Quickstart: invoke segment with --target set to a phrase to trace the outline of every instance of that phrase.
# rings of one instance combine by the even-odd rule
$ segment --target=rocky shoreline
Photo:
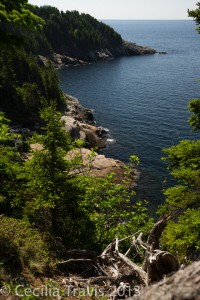
[[[46,66],[48,65],[49,61],[51,61],[54,66],[59,69],[65,67],[73,66],[84,65],[91,63],[91,62],[107,60],[113,59],[117,57],[127,56],[150,55],[157,53],[156,50],[153,49],[149,47],[141,46],[137,45],[137,44],[126,41],[123,41],[121,46],[113,48],[107,49],[108,48],[103,49],[100,49],[96,51],[91,51],[87,53],[68,53],[65,55],[57,54],[59,53],[54,53],[52,57],[48,58],[44,57],[45,56],[38,55],[38,62]]]
[[[124,176],[125,170],[125,164],[121,161],[110,158],[105,157],[105,155],[100,154],[97,152],[91,151],[91,148],[99,150],[106,147],[106,143],[108,135],[108,131],[102,127],[98,127],[96,126],[93,114],[91,110],[82,106],[76,98],[69,95],[65,95],[67,103],[67,109],[62,118],[64,122],[66,132],[68,132],[73,140],[80,139],[84,141],[84,147],[79,149],[73,150],[68,154],[67,159],[78,157],[82,158],[80,168],[77,168],[74,172],[77,174],[87,173],[92,176],[99,177],[105,177],[111,173],[115,174],[115,182],[120,183],[126,177]],[[139,176],[139,172],[135,169],[132,169],[131,174],[131,187],[136,186],[136,182]]]
[[[128,179],[128,183],[131,188],[137,185],[137,181],[140,175],[138,170],[132,167],[128,178],[126,174],[126,165],[120,161],[112,158],[108,158],[99,151],[106,147],[108,134],[108,129],[96,126],[96,123],[91,109],[83,107],[75,97],[65,94],[66,104],[66,109],[62,116],[62,120],[64,121],[64,128],[66,132],[70,134],[72,141],[79,139],[83,141],[83,146],[70,151],[66,156],[66,159],[73,159],[77,158],[78,163],[73,171],[73,174],[88,174],[95,177],[101,177],[103,178],[112,173],[114,176],[114,181],[117,183],[121,183],[124,179]],[[21,134],[29,137],[33,135],[33,131],[27,128],[13,127],[12,132]],[[41,151],[44,147],[38,143],[32,143],[30,147],[32,151]],[[23,153],[24,159],[30,159],[31,155],[26,153]],[[20,146],[20,142],[18,146],[16,143],[16,147]]]
[[[71,136],[72,140],[78,139],[82,139],[84,142],[86,147],[89,148],[101,149],[106,147],[106,142],[108,134],[108,131],[102,127],[97,127],[93,114],[92,110],[87,108],[83,107],[75,97],[66,94],[65,97],[66,97],[67,107],[66,111],[62,117],[65,123],[65,129]]]

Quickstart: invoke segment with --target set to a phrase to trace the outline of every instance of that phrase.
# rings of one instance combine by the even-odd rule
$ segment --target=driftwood
[[[150,232],[146,242],[143,239],[143,232],[140,231],[132,235],[119,240],[118,237],[109,244],[99,256],[94,251],[78,250],[74,250],[68,251],[67,260],[58,263],[58,267],[63,270],[68,271],[68,275],[72,274],[76,275],[76,278],[69,282],[73,287],[80,285],[80,281],[82,286],[90,286],[97,285],[103,289],[104,293],[108,295],[113,299],[123,298],[138,295],[138,291],[140,291],[149,285],[162,279],[167,275],[171,274],[179,269],[179,265],[177,259],[170,252],[159,250],[159,242],[162,232],[171,216],[169,215],[159,219]],[[130,257],[136,253],[143,259],[144,263],[143,266],[138,266]],[[122,244],[128,240],[131,241],[129,249],[123,254],[120,249]]]

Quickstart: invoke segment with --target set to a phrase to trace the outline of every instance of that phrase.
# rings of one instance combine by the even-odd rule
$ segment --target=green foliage
[[[190,122],[191,127],[192,125],[193,131],[200,131],[200,99],[196,99],[189,102],[189,108],[190,112],[194,113],[193,114],[190,118],[189,120]]]
[[[20,135],[15,134],[10,131],[8,118],[7,120],[2,112],[0,114],[0,209],[2,213],[10,215],[12,212],[11,203],[15,193],[15,189],[18,187],[17,182],[17,175],[19,171],[22,159],[21,159],[19,154],[16,148],[17,141],[21,139]]]
[[[81,53],[102,48],[109,48],[120,46],[122,42],[121,36],[108,26],[85,14],[80,15],[77,11],[63,13],[52,7],[31,8],[26,0],[14,1],[2,0],[0,6],[0,29],[1,39],[5,38],[1,46],[0,61],[0,106],[14,124],[18,123],[22,125],[33,126],[40,124],[40,133],[35,133],[30,141],[41,144],[41,150],[33,151],[25,160],[19,148],[19,142],[23,144],[23,138],[13,132],[9,126],[9,120],[0,112],[0,242],[0,262],[8,272],[23,271],[40,274],[46,271],[50,253],[62,258],[68,248],[87,248],[100,250],[117,235],[121,238],[142,229],[148,230],[152,222],[147,215],[146,202],[135,201],[135,194],[128,189],[130,171],[128,166],[125,170],[126,176],[121,184],[116,184],[112,175],[105,178],[95,178],[88,175],[76,175],[76,169],[80,167],[80,160],[66,158],[68,152],[76,146],[82,147],[80,140],[73,143],[66,132],[58,110],[62,110],[65,105],[64,96],[60,89],[58,79],[53,66],[41,66],[35,57],[27,54],[23,48],[17,49],[16,45],[10,49],[9,38],[13,36],[13,41],[20,36],[28,37],[24,47],[34,54],[59,52],[64,54],[72,52]],[[40,29],[44,23],[35,13],[46,20],[45,33],[31,32],[27,34],[26,29]],[[139,158],[132,156],[131,163],[139,163]]]
[[[18,187],[17,176],[18,172],[20,168],[20,160],[21,160],[18,154],[19,153],[14,152],[12,148],[8,147],[0,147],[0,211],[5,214],[10,215],[13,213],[11,205],[13,198]]]
[[[34,34],[33,40],[37,40],[40,39],[40,48],[47,50],[47,45],[51,45],[48,52],[49,54],[53,48],[54,52],[67,55],[78,56],[86,54],[90,51],[98,50],[102,48],[106,48],[110,49],[122,45],[122,40],[121,36],[117,33],[110,27],[101,22],[98,21],[94,18],[88,14],[80,14],[76,11],[71,11],[61,12],[56,8],[49,6],[43,6],[41,7],[35,7],[32,11],[37,15],[44,19],[46,23],[44,27],[44,33],[38,34],[39,33]],[[41,53],[39,47],[35,46],[33,50],[29,49],[27,42],[26,44],[26,49],[28,49],[33,53]]]
[[[184,212],[184,214],[180,215],[177,222],[170,222],[164,232],[162,240],[163,243],[168,246],[168,250],[172,253],[177,254],[181,262],[187,254],[193,257],[196,252],[200,250],[200,208],[196,209],[189,209]]]
[[[37,230],[31,228],[29,224],[24,221],[6,217],[0,215],[0,245],[1,243],[0,252],[0,261],[4,270],[13,275],[18,274],[19,275],[22,269],[26,269],[33,274],[42,274],[48,270],[48,265],[50,261],[47,247],[46,246]]]
[[[182,182],[186,185],[194,186],[198,186],[200,182],[199,180],[200,164],[199,156],[200,150],[200,140],[194,141],[183,140],[177,145],[165,150],[165,151],[168,155],[167,159],[170,163],[170,168],[172,168],[173,169],[172,174],[176,179]]]
[[[12,33],[12,25],[17,26],[30,30],[42,30],[45,23],[42,19],[34,14],[34,13],[29,10],[33,8],[34,7],[29,4],[28,5],[28,0],[17,0],[19,1],[11,0],[1,0],[0,7],[0,38],[1,42],[9,42],[13,44],[15,37]]]
[[[148,231],[152,224],[147,214],[146,202],[139,201],[135,200],[135,193],[129,190],[125,184],[115,184],[113,175],[112,174],[105,178],[94,178],[90,177],[86,178],[78,178],[81,184],[86,186],[84,196],[80,204],[84,211],[89,217],[95,227],[95,241],[96,245],[102,248],[116,237],[116,235],[120,238],[130,235],[139,230]]]
[[[63,130],[63,122],[60,120],[61,116],[56,110],[54,102],[51,106],[44,108],[41,114],[41,118],[45,121],[46,125],[42,129],[44,134],[35,134],[32,139],[32,141],[40,143],[44,149],[32,153],[32,158],[25,163],[25,166],[21,176],[24,178],[25,182],[25,207],[26,213],[34,215],[36,211],[39,215],[43,210],[45,211],[56,206],[59,201],[64,195],[65,186],[68,176],[67,169],[69,169],[70,162],[64,159],[64,157],[69,149],[71,149],[71,143],[69,135]],[[41,217],[41,221],[45,222]],[[48,219],[46,223],[50,223]]]
[[[44,24],[43,20],[32,12],[33,6],[29,5],[27,0],[21,0],[17,1],[11,0],[2,0],[0,4],[0,38],[1,42],[0,61],[0,106],[2,110],[6,112],[8,117],[15,123],[20,123],[20,125],[34,125],[39,122],[39,112],[41,108],[41,99],[44,97],[49,100],[54,98],[57,102],[57,106],[60,110],[64,104],[63,94],[60,89],[58,79],[54,69],[50,64],[49,67],[40,66],[35,58],[29,55],[24,51],[22,46],[19,48],[15,42],[20,36],[31,36],[32,40],[29,39],[29,45],[34,43],[34,30],[41,29]],[[32,29],[31,33],[27,33],[26,29]]]
[[[27,31],[31,32],[35,30],[41,31],[45,22],[39,17],[34,14],[31,10],[33,7],[32,5],[28,4],[28,0],[17,0],[19,1],[11,0],[1,0],[0,7],[0,48],[3,46],[9,45],[10,48],[15,49],[18,47],[21,47],[24,41],[24,35],[27,35]]]
[[[177,145],[163,151],[169,155],[163,159],[168,161],[172,176],[176,179],[177,185],[166,190],[165,193],[166,199],[164,205],[160,208],[160,212],[165,213],[172,213],[174,216],[174,221],[168,225],[163,235],[162,241],[169,250],[176,254],[181,260],[186,255],[191,256],[193,252],[199,248],[199,236],[200,190],[200,140],[183,140]],[[192,100],[189,105],[190,110],[193,114],[190,118],[190,123],[194,130],[199,130],[199,100]]]
[[[38,151],[34,151],[30,160],[26,161],[24,167],[18,177],[23,183],[20,190],[12,203],[15,208],[21,208],[23,218],[28,219],[40,232],[44,232],[53,249],[55,237],[59,238],[63,247],[67,248],[71,247],[100,249],[117,235],[121,237],[131,234],[140,229],[148,230],[151,224],[151,220],[147,216],[147,210],[144,203],[134,200],[135,194],[127,188],[128,181],[126,180],[121,184],[116,184],[112,175],[107,178],[94,178],[88,175],[81,175],[77,176],[73,175],[80,161],[76,159],[71,160],[66,158],[67,152],[72,149],[73,145],[68,135],[63,128],[63,124],[60,113],[57,112],[54,103],[47,107],[41,112],[41,117],[46,124],[42,130],[43,134],[35,134],[32,141],[42,144],[42,149]]]
[[[197,25],[200,25],[200,2],[199,2],[195,5],[197,5],[197,8],[194,10],[188,10],[188,12],[189,16],[194,18],[196,22]],[[198,26],[197,30],[200,32],[200,28]]]
[[[164,159],[170,163],[169,168],[173,170],[171,173],[176,180],[182,184],[170,188],[165,191],[166,198],[166,202],[162,210],[166,212],[176,208],[185,208],[189,205],[193,205],[199,201],[200,197],[199,191],[200,181],[200,140],[192,141],[184,140],[177,145],[165,150],[168,155],[168,157]]]
[[[137,165],[141,162],[140,161],[139,157],[135,155],[131,155],[130,158],[130,162],[134,164],[135,162]]]
[[[55,99],[57,103],[57,108],[60,109],[65,105],[63,94],[60,89],[57,75],[53,67],[50,64],[49,67],[39,66],[35,58],[27,54],[23,51],[11,51],[5,48],[0,54],[0,106],[7,114],[7,116],[11,119],[13,123],[18,123],[22,125],[33,125],[40,121],[39,112],[42,106],[41,98],[45,97],[47,99]]]
[[[31,142],[37,142],[42,146],[40,150],[31,152],[28,160],[24,161],[20,158],[20,154],[12,147],[5,144],[14,142],[15,135],[10,133],[7,119],[1,114],[0,138],[2,142],[0,161],[1,191],[0,198],[0,210],[4,215],[0,220],[0,239],[1,245],[0,258],[3,262],[6,255],[12,258],[10,264],[4,266],[8,272],[12,271],[11,265],[20,272],[26,268],[31,272],[41,273],[46,270],[48,258],[50,254],[57,257],[63,257],[67,249],[74,248],[84,248],[100,250],[118,235],[120,238],[141,230],[148,231],[151,225],[151,221],[147,215],[146,203],[135,200],[135,194],[128,189],[129,179],[124,180],[121,184],[116,184],[112,175],[105,178],[95,178],[88,175],[75,175],[75,171],[81,161],[66,159],[67,154],[74,146],[64,128],[60,113],[56,109],[56,105],[53,101],[50,106],[43,100],[44,109],[40,112],[44,125],[40,134],[36,134],[32,137]]]
[[[2,112],[0,112],[0,145],[2,146],[9,142],[13,140],[13,139],[19,137],[15,134],[12,134],[8,125],[9,124],[9,120],[6,118]]]
[[[69,136],[65,131],[60,113],[56,111],[56,107],[55,103],[51,103],[51,105],[44,108],[41,113],[41,118],[45,124],[42,130],[43,134],[35,134],[32,139],[32,142],[39,142],[43,148],[39,151],[33,151],[29,160],[25,162],[18,175],[18,179],[21,183],[21,187],[18,190],[12,202],[13,209],[21,212],[20,217],[26,219],[43,234],[51,249],[57,252],[57,255],[63,251],[63,247],[67,248],[75,246],[83,246],[85,244],[85,237],[90,231],[92,227],[87,218],[81,210],[78,204],[78,197],[81,192],[76,185],[74,185],[73,177],[70,173],[73,169],[74,164],[73,161],[64,159],[67,153],[73,146]]]

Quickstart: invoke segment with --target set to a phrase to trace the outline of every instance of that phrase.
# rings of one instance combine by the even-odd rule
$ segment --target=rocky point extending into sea
[[[66,55],[62,55],[58,53],[54,53],[50,59],[40,55],[38,57],[38,62],[46,66],[48,65],[49,61],[51,61],[53,65],[57,68],[61,68],[65,67],[83,65],[93,62],[97,61],[114,59],[114,58],[118,57],[127,56],[150,55],[157,53],[156,50],[146,46],[140,46],[135,43],[130,42],[126,41],[123,41],[121,45],[117,47],[106,49],[108,48],[100,49],[95,51],[91,51],[86,53],[79,52],[77,51],[73,53],[73,52]]]

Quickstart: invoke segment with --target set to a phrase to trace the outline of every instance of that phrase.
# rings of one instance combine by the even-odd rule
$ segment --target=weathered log
[[[151,286],[141,291],[141,294],[138,300],[181,300],[185,299],[190,300],[200,300],[200,262],[195,262],[184,269],[180,270],[173,275],[164,279],[158,283]]]
[[[140,252],[138,246],[139,246],[145,250],[146,252],[147,248],[147,244],[142,241],[143,233],[142,231],[137,238],[136,240],[135,235],[132,240],[132,244],[125,254],[125,256],[129,257],[127,256],[130,256],[135,250],[141,257],[141,250]]]
[[[166,275],[174,272],[178,270],[179,268],[179,264],[177,258],[168,252],[159,250],[160,246],[159,244],[160,242],[160,238],[165,227],[167,226],[168,222],[172,216],[169,214],[170,215],[165,215],[160,218],[154,225],[150,232],[147,240],[145,256],[143,268],[147,273],[148,277],[148,284],[159,281],[160,280]],[[143,243],[138,238],[138,242]]]
[[[110,284],[114,284],[117,288],[122,281],[127,281],[130,283],[145,287],[149,284],[159,281],[166,275],[170,274],[177,271],[179,267],[178,261],[173,255],[168,252],[159,250],[159,242],[162,232],[166,226],[170,216],[170,215],[161,217],[151,230],[146,243],[142,240],[144,234],[140,231],[135,234],[131,235],[120,240],[117,238],[111,242],[99,256],[96,256],[96,253],[84,250],[72,250],[67,253],[73,257],[65,261],[58,263],[58,266],[63,266],[67,269],[82,273],[84,265],[87,265],[88,270],[90,267],[91,272],[86,274],[94,274],[88,277],[88,283],[93,283],[104,284],[104,280]],[[130,259],[127,257],[134,252],[138,253],[142,256],[144,256],[144,269],[136,264]],[[119,249],[120,244],[129,239],[132,239],[132,244],[125,254],[121,253]],[[80,258],[73,258],[78,256]],[[76,265],[80,268],[75,267]]]
[[[156,249],[159,249],[160,247],[159,242],[160,244],[160,238],[163,231],[167,225],[169,220],[170,220],[171,216],[171,214],[167,215],[161,216],[159,220],[155,223],[150,232],[147,241],[147,245],[149,249],[147,249],[151,252],[152,252]]]
[[[127,257],[123,254],[119,252],[119,243],[120,243],[126,240],[127,238],[120,240],[117,237],[116,240],[111,243],[102,253],[101,258],[104,260],[109,258],[112,265],[115,271],[114,273],[114,277],[116,278],[120,275],[119,274],[118,264],[121,263],[125,265],[130,268],[131,271],[134,272],[137,278],[138,284],[145,286],[146,286],[147,282],[147,275],[145,271],[140,267],[134,263]],[[129,237],[128,238],[134,237],[133,236],[133,235]]]
[[[169,252],[157,250],[153,250],[155,251],[149,255],[148,260],[147,269],[148,279],[148,283],[151,284],[160,280],[163,279],[164,276],[172,273],[178,271],[179,267],[179,264],[177,258],[176,258],[171,254]]]

